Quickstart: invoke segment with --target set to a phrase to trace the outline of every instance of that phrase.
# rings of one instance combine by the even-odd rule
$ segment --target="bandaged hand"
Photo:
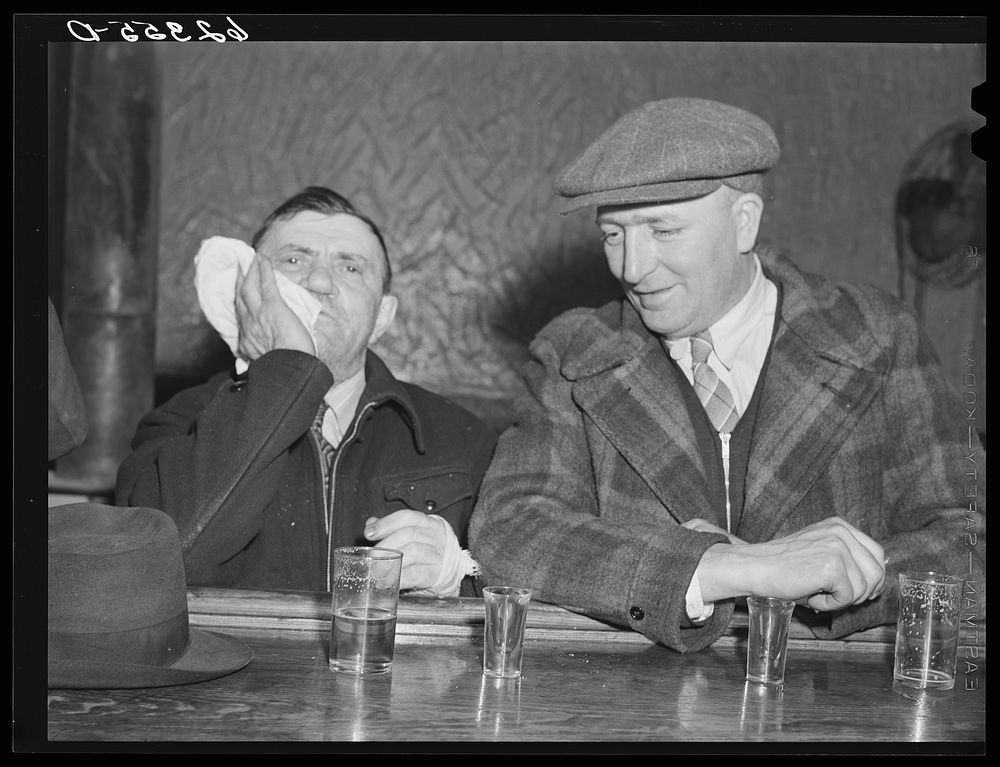
[[[237,275],[235,304],[238,328],[238,353],[249,360],[253,360],[274,349],[293,349],[315,355],[316,351],[311,335],[305,326],[285,302],[279,292],[273,267],[265,257],[256,257],[245,272],[241,265]]]
[[[400,550],[403,554],[400,590],[416,590],[425,595],[442,597],[457,595],[464,575],[478,575],[478,565],[459,545],[455,534],[448,522],[439,516],[403,508],[380,519],[373,517],[366,520],[365,537],[382,547]]]

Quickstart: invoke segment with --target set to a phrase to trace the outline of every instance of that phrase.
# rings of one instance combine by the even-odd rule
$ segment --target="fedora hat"
[[[252,649],[233,637],[189,627],[186,581],[178,532],[172,519],[160,510],[142,507],[115,507],[92,503],[76,503],[48,508],[48,688],[139,688],[187,684],[224,676],[245,667],[253,657]]]

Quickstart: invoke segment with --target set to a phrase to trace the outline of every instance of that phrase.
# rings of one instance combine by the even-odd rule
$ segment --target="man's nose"
[[[649,238],[638,232],[626,234],[623,246],[623,254],[622,277],[623,281],[632,285],[637,285],[654,267],[655,263]]]
[[[337,289],[332,270],[328,265],[322,264],[314,264],[306,276],[304,287],[315,293],[330,294],[336,293]]]

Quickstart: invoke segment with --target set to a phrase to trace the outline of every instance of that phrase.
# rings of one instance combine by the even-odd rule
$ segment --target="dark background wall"
[[[614,293],[588,212],[561,217],[551,187],[552,176],[618,116],[648,100],[678,95],[704,96],[740,105],[770,121],[781,141],[784,155],[771,180],[761,240],[790,254],[801,266],[835,278],[871,282],[895,293],[900,285],[893,216],[896,190],[909,156],[936,131],[955,120],[972,117],[969,91],[985,77],[984,50],[974,45],[595,42],[368,43],[363,42],[161,46],[163,123],[157,366],[164,375],[199,376],[227,362],[226,351],[202,317],[192,288],[193,256],[204,237],[222,235],[247,239],[273,205],[306,184],[328,184],[356,201],[382,225],[392,252],[401,304],[398,322],[376,347],[399,376],[442,390],[485,397],[515,393],[525,344],[547,319],[572,305],[601,303]],[[969,340],[974,326],[970,289],[936,291],[928,300],[928,321],[956,387],[962,379],[957,349]]]
[[[158,80],[158,222],[155,328],[156,399],[230,365],[228,350],[201,314],[193,287],[193,258],[202,239],[216,235],[249,239],[263,217],[281,200],[308,184],[329,185],[349,197],[382,225],[393,260],[395,289],[401,300],[397,322],[375,348],[399,376],[453,396],[501,424],[520,385],[519,372],[528,341],[545,322],[572,305],[598,305],[615,295],[589,211],[562,217],[550,184],[555,173],[621,114],[649,100],[681,95],[713,98],[741,106],[763,117],[774,127],[782,146],[782,159],[770,177],[760,241],[789,254],[801,267],[838,279],[869,282],[912,300],[916,282],[899,267],[895,199],[909,161],[936,132],[957,121],[983,122],[970,107],[970,91],[985,78],[985,47],[974,44],[653,42],[248,42],[226,45],[165,43],[154,45]],[[969,344],[985,352],[985,319],[979,279],[960,287],[928,286],[921,303],[925,322],[955,389],[961,389]],[[976,371],[983,390],[985,373],[977,353]]]

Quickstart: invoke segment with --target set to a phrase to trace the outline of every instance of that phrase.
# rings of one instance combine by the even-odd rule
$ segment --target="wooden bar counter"
[[[892,677],[894,626],[878,627],[838,641],[818,641],[796,618],[790,635],[785,689],[776,691],[745,683],[746,617],[738,613],[728,633],[710,648],[686,655],[655,644],[636,632],[620,629],[550,605],[531,603],[521,680],[491,680],[482,675],[483,608],[480,599],[401,599],[393,670],[387,674],[357,679],[328,669],[330,610],[328,594],[208,589],[189,590],[190,624],[240,638],[254,650],[253,662],[235,674],[197,684],[136,690],[49,690],[47,727],[48,741],[301,742],[358,742],[584,741],[717,743],[731,741],[838,743],[961,743],[963,753],[982,753],[985,736],[985,624],[978,625],[971,646],[961,639],[956,686],[949,692],[924,693],[895,686]]]

